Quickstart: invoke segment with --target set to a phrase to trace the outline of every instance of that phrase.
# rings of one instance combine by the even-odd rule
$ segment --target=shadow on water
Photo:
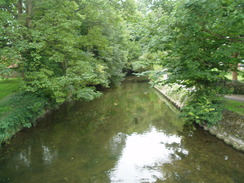
[[[122,85],[104,91],[104,95],[98,99],[88,102],[74,102],[66,104],[40,121],[36,127],[22,132],[8,145],[0,150],[0,183],[36,183],[49,182],[54,183],[59,182],[110,183],[165,183],[189,183],[193,182],[210,183],[229,183],[244,182],[244,155],[234,150],[198,127],[187,125],[177,117],[177,110],[164,100],[145,82],[141,82],[132,77],[126,79]]]

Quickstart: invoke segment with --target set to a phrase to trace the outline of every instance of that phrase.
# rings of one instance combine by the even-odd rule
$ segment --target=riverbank
[[[227,110],[226,109],[223,113],[223,119],[216,125],[210,127],[206,125],[199,125],[202,127],[213,135],[222,140],[227,144],[230,145],[236,149],[244,152],[244,116]],[[179,87],[175,86],[171,87],[167,86],[162,86],[160,87],[155,87],[155,90],[156,89],[170,101],[179,109],[180,109],[186,104],[189,99],[187,95],[187,91],[185,90],[179,90]]]
[[[17,133],[24,128],[29,128],[35,124],[37,120],[41,118],[47,114],[50,110],[54,108],[54,105],[51,105],[50,101],[47,98],[38,96],[32,93],[18,92],[3,98],[0,102],[0,144],[5,143],[9,140]]]
[[[21,87],[23,83],[22,78],[10,78],[6,79],[0,79],[0,144],[6,143],[17,133],[24,128],[28,128],[34,125],[38,119],[42,118],[52,107],[50,100],[45,97],[38,96],[33,93],[30,93],[21,91]]]

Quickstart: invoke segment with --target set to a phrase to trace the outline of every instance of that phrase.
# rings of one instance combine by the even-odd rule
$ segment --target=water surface
[[[121,86],[106,90],[101,98],[88,102],[75,102],[67,104],[40,121],[36,127],[22,132],[15,137],[9,144],[0,149],[0,183],[57,183],[61,182],[84,183],[190,183],[244,183],[244,154],[234,150],[206,132],[199,128],[187,125],[177,117],[177,111],[160,95],[145,82],[141,82],[129,77]]]

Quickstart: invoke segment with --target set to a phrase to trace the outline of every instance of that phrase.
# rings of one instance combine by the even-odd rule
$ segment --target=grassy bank
[[[20,91],[21,83],[21,79],[15,78],[13,79],[1,79],[0,82],[0,144],[8,140],[16,133],[21,129],[31,127],[33,123],[39,118],[45,114],[47,110],[52,109],[49,101],[47,98],[38,96],[32,93],[26,93]]]
[[[0,101],[0,143],[5,142],[21,129],[31,127],[36,120],[37,119],[45,115],[46,111],[50,109],[51,107],[49,102],[47,98],[40,97],[30,93],[18,92],[20,93],[13,94],[8,96],[1,100]]]
[[[235,113],[237,113],[241,115],[244,115],[244,106],[243,102],[234,101],[229,99],[227,99],[224,101],[224,105],[226,109]]]
[[[0,100],[9,95],[19,91],[19,90],[21,86],[21,79],[19,78],[10,78],[8,79],[0,79]]]

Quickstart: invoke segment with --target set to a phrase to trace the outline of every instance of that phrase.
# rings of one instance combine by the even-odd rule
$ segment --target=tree
[[[242,59],[243,51],[243,22],[242,18],[243,14],[243,4],[238,0],[232,0],[210,1],[187,0],[171,1],[164,1],[162,5],[157,1],[157,8],[153,11],[161,13],[161,16],[151,23],[157,29],[150,30],[148,36],[157,38],[155,39],[150,39],[150,50],[157,50],[166,51],[167,55],[162,59],[160,64],[168,70],[169,78],[165,83],[176,83],[184,87],[193,89],[193,96],[192,100],[184,110],[183,114],[190,119],[200,123],[205,122],[213,124],[220,120],[222,111],[221,102],[221,96],[227,92],[222,84],[225,79],[225,74],[231,70],[235,70],[238,62]],[[234,53],[239,53],[238,56],[233,57]]]
[[[119,83],[122,79],[124,75],[123,70],[126,66],[131,47],[130,44],[130,33],[127,29],[127,21],[133,21],[135,13],[133,7],[135,5],[134,0],[126,1],[122,1],[94,0],[90,1],[82,0],[65,0],[61,1],[55,0],[16,0],[6,1],[2,0],[1,7],[1,27],[0,31],[1,35],[1,60],[4,65],[0,68],[5,68],[10,64],[18,63],[20,70],[24,73],[23,78],[25,82],[25,91],[46,96],[57,102],[63,102],[70,99],[92,99],[100,94],[96,90],[96,86],[99,85],[106,87],[113,83]]]

